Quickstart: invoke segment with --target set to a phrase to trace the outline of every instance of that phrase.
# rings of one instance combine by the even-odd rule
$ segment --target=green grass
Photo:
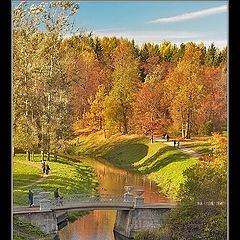
[[[134,164],[142,173],[149,174],[149,178],[156,182],[160,188],[162,193],[174,199],[176,198],[177,192],[179,190],[180,184],[184,182],[183,171],[197,162],[197,160],[181,152],[175,148],[164,144],[165,143],[158,142],[152,143],[154,144],[149,143],[149,147],[148,154],[144,158]]]
[[[48,177],[42,177],[41,163],[40,161],[40,155],[36,155],[36,161],[32,162],[27,161],[23,162],[23,156],[20,154],[16,154],[14,158],[13,165],[13,195],[14,205],[26,205],[27,203],[28,190],[35,188],[41,188],[46,191],[53,193],[53,192],[57,186],[60,190],[60,194],[85,193],[96,192],[99,183],[96,176],[94,171],[91,167],[86,165],[79,161],[72,161],[59,157],[57,162],[50,161],[49,165],[51,169],[50,173]],[[34,181],[41,180],[38,182]]]
[[[80,161],[71,161],[63,157],[58,157],[58,162],[53,162],[53,159],[48,163],[51,169],[50,173],[47,177],[43,177],[42,174],[41,163],[39,154],[35,155],[34,161],[27,161],[25,158],[25,154],[16,154],[13,160],[13,205],[27,205],[28,195],[28,189],[40,188],[53,194],[56,187],[60,188],[60,194],[83,193],[93,193],[97,191],[98,181],[94,171],[91,167],[86,165]],[[23,222],[16,218],[14,218],[13,240],[43,239],[50,240],[51,238],[40,231],[39,228],[33,226],[29,223]],[[85,212],[72,211],[69,215],[69,219],[73,221],[87,213]]]
[[[197,162],[197,160],[181,152],[177,149],[159,142],[150,143],[149,139],[145,137],[136,135],[115,135],[110,138],[105,139],[101,131],[87,136],[81,136],[79,139],[79,144],[68,149],[70,153],[78,155],[85,154],[97,157],[102,157],[112,164],[116,166],[130,170],[138,170],[144,174],[148,174],[149,178],[156,182],[160,188],[162,193],[172,198],[176,198],[177,192],[179,190],[180,184],[184,182],[183,171]],[[198,142],[191,141],[193,149],[202,153],[207,153],[209,146],[207,140],[205,139]]]
[[[13,220],[13,239],[16,240],[25,240],[34,239],[51,240],[52,238],[52,236],[44,233],[37,227],[32,225],[29,223],[23,221],[16,217],[14,217]]]
[[[133,164],[147,155],[148,150],[148,146],[147,144],[148,140],[144,137],[136,135],[115,135],[105,139],[102,132],[97,132],[87,136],[83,136],[79,138],[79,145],[74,146],[74,145],[70,147],[67,151],[70,155],[86,155],[94,157],[100,157],[105,159],[116,166],[130,170],[134,170]]]
[[[226,131],[222,131],[221,134],[222,136],[227,137],[227,131],[225,130]]]

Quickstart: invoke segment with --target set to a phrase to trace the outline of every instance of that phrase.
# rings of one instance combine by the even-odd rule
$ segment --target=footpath
[[[181,146],[181,142],[180,141],[180,145],[179,147],[175,146],[175,148],[176,148],[180,151],[194,158],[196,158],[198,159],[204,156],[187,147],[183,146]],[[174,143],[173,140],[170,140],[168,141],[164,139],[158,139],[154,140],[157,142],[161,142],[167,145],[174,147]]]
[[[34,185],[43,181],[44,179],[45,178],[49,176],[50,175],[45,174],[41,174],[41,175],[38,179],[27,185],[20,186],[16,189],[21,189],[25,188],[29,187],[28,188]],[[26,165],[31,165],[32,167],[31,163],[24,161],[17,161],[19,162]],[[41,166],[33,166],[41,170],[42,172],[42,170]]]

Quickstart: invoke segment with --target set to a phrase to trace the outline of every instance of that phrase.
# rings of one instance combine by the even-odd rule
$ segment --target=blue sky
[[[164,40],[168,40],[174,43],[179,44],[183,42],[192,41],[198,43],[203,42],[207,45],[213,42],[220,48],[227,45],[228,33],[228,1],[134,1],[128,1],[116,2],[112,1],[98,2],[80,2],[80,7],[75,19],[75,23],[78,27],[88,31],[92,31],[94,35],[103,36],[119,36],[126,37],[130,39],[134,39],[137,44],[140,45],[145,42],[160,43]]]
[[[90,32],[91,30],[95,36],[113,36],[122,37],[135,40],[136,44],[140,45],[145,42],[158,43],[159,45],[162,41],[167,40],[177,44],[184,42],[192,41],[198,43],[203,42],[207,46],[214,42],[216,46],[221,48],[227,45],[228,39],[228,1],[120,1],[80,1],[80,7],[78,12],[74,17],[75,24],[76,28]]]

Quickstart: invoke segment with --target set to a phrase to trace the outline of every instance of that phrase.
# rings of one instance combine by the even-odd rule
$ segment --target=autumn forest
[[[83,128],[87,128],[93,131],[103,130],[106,138],[116,133],[126,134],[131,133],[143,134],[152,136],[170,132],[175,135],[188,139],[193,135],[209,135],[213,132],[226,130],[227,121],[227,48],[219,49],[213,43],[209,46],[192,42],[183,43],[179,46],[168,41],[162,42],[158,44],[146,43],[141,46],[136,45],[134,40],[112,37],[104,37],[100,38],[91,33],[81,32],[74,33],[68,37],[64,35],[71,27],[71,18],[77,10],[78,5],[65,2],[63,6],[56,6],[54,2],[48,5],[41,4],[33,8],[21,4],[13,10],[13,122],[14,144],[16,148],[32,151],[39,150],[56,151],[66,143],[73,135],[72,124],[77,121]]]

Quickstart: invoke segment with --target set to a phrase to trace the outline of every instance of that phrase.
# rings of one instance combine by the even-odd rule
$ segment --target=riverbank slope
[[[184,170],[196,163],[197,159],[188,155],[188,154],[182,152],[172,146],[167,145],[163,142],[159,141],[155,141],[151,143],[150,139],[144,136],[134,135],[123,135],[117,134],[105,139],[103,132],[99,131],[88,135],[79,135],[73,143],[72,141],[72,146],[67,149],[66,153],[70,155],[87,155],[93,157],[97,157],[106,159],[110,163],[116,166],[132,171],[139,171],[147,175],[151,180],[155,181],[160,188],[161,193],[173,199],[176,199],[178,189],[179,191],[180,184],[184,182],[183,174]],[[209,145],[206,138],[202,141],[198,140],[197,144],[192,142],[191,146],[198,151],[206,153],[208,152]],[[181,144],[190,144],[182,142]]]

